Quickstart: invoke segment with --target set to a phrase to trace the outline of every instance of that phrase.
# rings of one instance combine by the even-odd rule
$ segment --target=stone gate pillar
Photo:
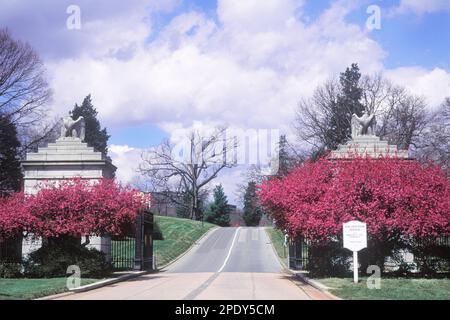
[[[26,158],[22,163],[24,178],[24,192],[27,194],[36,194],[42,186],[49,182],[57,182],[67,179],[78,177],[92,181],[96,181],[101,178],[113,178],[116,168],[105,155],[84,143],[81,138],[76,136],[62,136],[53,143],[49,143],[47,147],[39,148],[37,152],[33,153],[27,153]],[[111,241],[109,237],[91,237],[89,246],[104,252],[110,260],[110,243]],[[30,236],[23,240],[22,249],[23,256],[27,255],[41,246],[41,240],[33,241]]]

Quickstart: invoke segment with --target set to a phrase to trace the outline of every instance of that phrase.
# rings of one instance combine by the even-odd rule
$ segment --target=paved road
[[[87,292],[60,297],[64,299],[173,299],[179,300],[210,299],[260,299],[264,300],[324,298],[324,295],[311,287],[292,279],[292,276],[285,273],[272,248],[268,236],[263,228],[217,228],[211,232],[183,257],[159,273],[146,275],[129,281],[122,282]]]
[[[282,268],[271,246],[268,236],[263,228],[242,228],[220,228],[215,230],[206,240],[199,244],[197,249],[184,257],[168,268],[168,272],[175,273],[181,272],[185,273],[198,272],[247,272],[254,273],[258,272],[275,273],[280,273]]]

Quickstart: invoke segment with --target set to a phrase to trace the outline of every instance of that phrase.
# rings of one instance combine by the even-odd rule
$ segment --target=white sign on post
[[[353,251],[353,264],[354,282],[358,284],[358,257],[357,252],[362,249],[367,247],[367,227],[365,223],[358,221],[350,221],[343,224],[343,237],[344,247],[352,251]]]

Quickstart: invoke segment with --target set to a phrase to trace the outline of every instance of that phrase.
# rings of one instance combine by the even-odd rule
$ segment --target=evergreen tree
[[[0,198],[13,192],[20,191],[22,176],[18,153],[20,145],[17,135],[16,125],[10,121],[8,117],[0,116]]]
[[[85,133],[85,141],[89,146],[94,147],[95,150],[107,154],[107,143],[110,136],[108,134],[106,128],[101,129],[101,125],[97,117],[98,112],[94,107],[91,100],[91,94],[85,97],[81,105],[76,104],[70,114],[75,121],[78,117],[83,116],[85,121],[86,126]]]
[[[277,176],[285,176],[288,172],[290,168],[290,158],[287,149],[287,140],[285,135],[281,135],[279,141],[279,150],[278,154],[279,160],[279,165],[278,169]]]
[[[176,207],[176,213],[177,217],[189,219],[190,217],[190,212],[192,197],[188,192],[183,192],[182,196],[181,197],[181,203],[177,204]]]
[[[222,184],[215,187],[213,192],[214,200],[210,205],[208,210],[206,214],[206,221],[216,224],[220,226],[229,226],[230,222],[230,209],[228,205],[228,201],[223,189]]]
[[[244,211],[243,218],[247,226],[258,226],[260,222],[263,212],[262,208],[259,206],[257,197],[256,192],[256,182],[252,181],[248,183],[244,197]]]
[[[352,114],[355,113],[361,117],[364,106],[361,102],[363,91],[359,84],[361,76],[358,65],[354,63],[345,72],[340,74],[340,78],[339,80],[341,88],[337,100],[330,108],[330,116],[328,121],[326,137],[328,137],[325,147],[329,150],[333,150],[337,148],[339,144],[342,144],[349,140],[351,136],[351,124]]]

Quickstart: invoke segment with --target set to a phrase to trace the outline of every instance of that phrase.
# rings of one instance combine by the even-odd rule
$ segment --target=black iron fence
[[[422,269],[432,269],[439,272],[450,272],[450,237],[440,237],[436,239],[423,240],[415,242],[411,251],[414,255],[414,262]]]
[[[125,270],[130,269],[145,270],[149,270],[153,268],[153,239],[154,227],[153,214],[149,211],[145,210],[137,216],[134,233],[130,236],[111,239],[111,247],[110,252],[112,265],[115,270]]]
[[[114,237],[111,241],[111,261],[114,269],[119,270],[133,269],[135,264],[135,253],[136,239],[133,237],[124,237],[122,238],[114,239]]]
[[[430,239],[426,241],[416,241],[414,247],[416,249],[412,251],[415,262],[426,261],[430,264],[434,264],[439,271],[446,272],[450,272],[450,237],[440,237],[436,239]],[[311,252],[313,249],[309,240],[302,237],[298,237],[294,239],[290,239],[288,247],[289,247],[289,268],[296,270],[308,270],[311,259]]]
[[[298,237],[289,241],[289,268],[295,270],[305,270],[308,265],[309,260],[310,248],[309,241],[302,237]]]
[[[436,245],[448,247],[450,247],[450,237],[441,237],[436,240]]]

